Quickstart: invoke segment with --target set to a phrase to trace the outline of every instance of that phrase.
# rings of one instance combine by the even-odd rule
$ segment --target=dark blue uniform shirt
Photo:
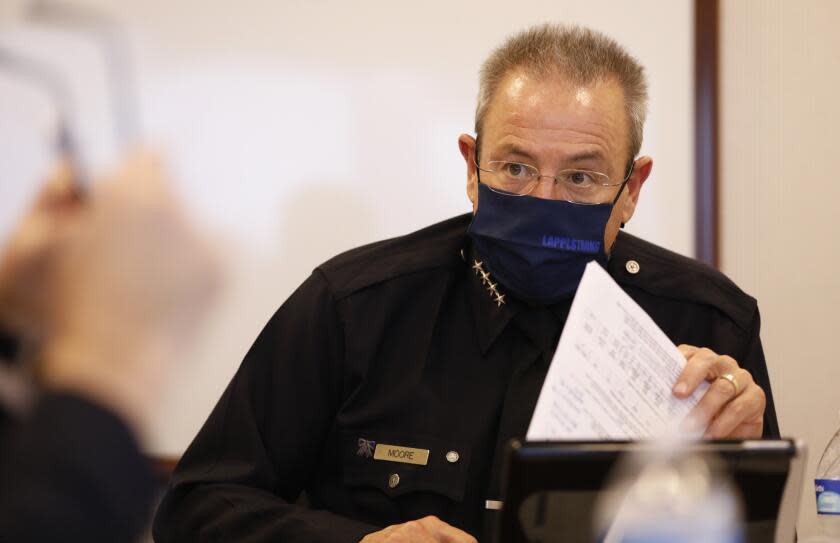
[[[481,538],[485,520],[485,499],[498,499],[499,450],[509,438],[524,436],[571,301],[548,307],[526,306],[508,296],[501,306],[476,275],[466,230],[471,216],[465,214],[414,233],[349,251],[318,267],[267,323],[208,419],[178,465],[154,524],[158,543],[299,541],[304,542],[353,542],[385,526],[432,514]],[[649,313],[673,342],[703,346],[735,358],[767,393],[764,435],[779,435],[759,332],[757,303],[719,272],[621,232],[613,248],[608,267],[612,277]],[[426,465],[376,460],[377,443],[428,452]],[[296,504],[303,491],[309,505]]]

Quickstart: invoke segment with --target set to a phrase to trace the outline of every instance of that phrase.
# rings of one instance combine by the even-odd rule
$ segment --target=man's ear
[[[476,154],[476,140],[471,136],[467,134],[461,134],[458,139],[458,143],[460,151],[467,165],[467,183],[466,188],[468,197],[472,204],[474,212],[477,206],[477,176],[476,163],[477,159]]]
[[[643,185],[649,176],[651,172],[653,164],[652,158],[648,156],[643,156],[636,159],[632,173],[626,185],[625,189],[626,195],[622,198],[621,219],[622,224],[629,222],[633,215],[637,206],[640,192]]]

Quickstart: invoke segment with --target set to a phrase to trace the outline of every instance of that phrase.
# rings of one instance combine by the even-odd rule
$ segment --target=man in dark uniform
[[[267,323],[209,418],[179,464],[156,519],[155,536],[159,543],[198,541],[465,542],[481,536],[486,517],[485,501],[498,499],[500,452],[507,439],[524,436],[585,264],[594,259],[646,310],[688,358],[685,370],[674,387],[675,396],[686,397],[705,379],[712,383],[693,413],[710,438],[778,436],[778,430],[759,333],[757,303],[717,271],[618,231],[631,218],[653,160],[639,156],[647,90],[641,66],[611,39],[584,29],[545,25],[517,34],[494,53],[483,66],[475,138],[463,134],[458,141],[467,166],[467,190],[474,211],[408,235],[352,250],[318,267]],[[309,506],[295,504],[305,490]]]

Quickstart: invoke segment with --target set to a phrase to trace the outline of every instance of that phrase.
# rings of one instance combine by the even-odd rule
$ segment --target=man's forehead
[[[490,105],[491,110],[494,103],[504,103],[509,107],[516,106],[518,110],[527,111],[528,108],[542,107],[553,108],[597,108],[601,110],[614,109],[624,111],[624,100],[623,91],[616,78],[599,78],[588,81],[573,81],[560,73],[538,76],[521,69],[517,69],[508,73],[502,80]]]
[[[617,81],[610,79],[600,79],[585,83],[572,81],[559,74],[539,77],[522,70],[511,71],[502,81],[488,109],[483,128],[483,137],[501,137],[503,132],[526,130],[539,130],[548,135],[564,133],[576,139],[578,135],[584,140],[588,134],[597,139],[612,140],[609,145],[613,150],[623,152],[624,144],[616,139],[629,138],[629,129],[622,90]]]

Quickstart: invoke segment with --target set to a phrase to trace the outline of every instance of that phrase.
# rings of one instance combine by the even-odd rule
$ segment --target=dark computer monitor
[[[520,442],[514,439],[508,446],[505,471],[502,482],[502,504],[497,516],[494,541],[498,543],[543,543],[593,541],[595,507],[600,491],[608,484],[612,469],[619,458],[628,451],[651,445],[631,442]],[[736,489],[741,495],[744,511],[746,541],[752,543],[794,540],[794,528],[804,461],[804,452],[802,445],[792,440],[703,441],[690,444],[690,450],[716,455],[721,461],[722,469],[728,472]]]

